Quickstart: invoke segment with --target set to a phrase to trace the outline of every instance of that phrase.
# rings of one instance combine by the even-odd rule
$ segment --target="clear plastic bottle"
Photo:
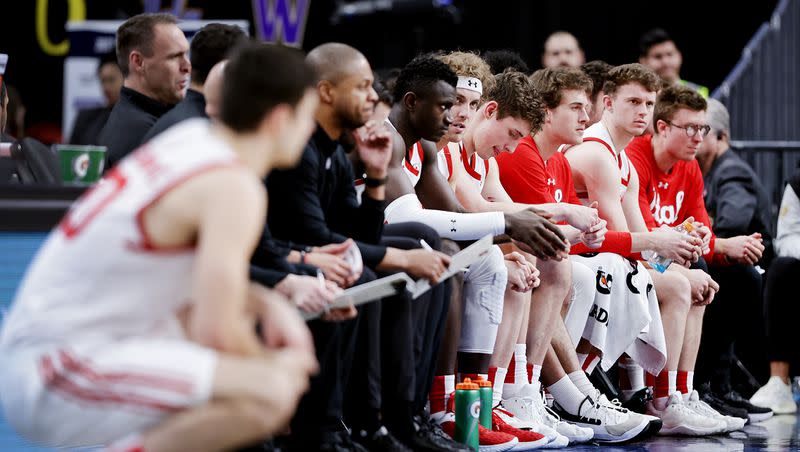
[[[660,273],[664,273],[672,262],[672,259],[662,256],[651,250],[646,250],[641,253],[643,258],[647,261],[652,268]],[[675,227],[674,230],[681,233],[688,234],[694,230],[694,226],[690,221],[686,221]]]

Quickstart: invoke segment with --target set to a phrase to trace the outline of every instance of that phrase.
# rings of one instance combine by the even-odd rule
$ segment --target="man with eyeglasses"
[[[650,228],[666,225],[674,228],[692,216],[696,223],[703,224],[700,228],[704,241],[704,257],[707,263],[754,262],[759,260],[764,249],[760,239],[755,237],[751,240],[739,240],[735,237],[727,238],[716,237],[711,230],[711,225],[703,197],[703,176],[699,165],[695,158],[701,143],[711,129],[706,122],[707,102],[695,90],[680,86],[672,86],[662,90],[656,103],[653,119],[654,134],[634,138],[625,150],[638,175],[639,183],[639,202],[645,220]]]
[[[690,88],[677,85],[663,89],[656,103],[653,121],[655,133],[634,139],[626,150],[638,174],[640,185],[639,197],[641,210],[649,227],[667,226],[674,227],[693,217],[704,240],[704,262],[714,268],[740,263],[750,265],[759,261],[765,249],[760,234],[718,237],[711,230],[712,225],[704,201],[704,186],[702,170],[695,157],[711,129],[706,120],[707,101],[698,93]],[[772,415],[769,410],[751,404],[728,389],[721,398],[728,406],[745,409],[751,421],[762,420]],[[734,414],[717,400],[709,399],[705,390],[704,398],[718,410]],[[740,198],[741,215],[746,216],[746,199]],[[699,304],[699,298],[693,293],[693,305]],[[728,283],[728,289],[737,287]],[[693,374],[681,377],[691,379]]]

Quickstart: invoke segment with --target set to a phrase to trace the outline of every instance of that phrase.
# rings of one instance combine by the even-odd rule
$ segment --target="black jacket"
[[[156,121],[173,107],[162,104],[157,101],[127,87],[122,87],[119,100],[112,110],[110,115],[98,138],[98,144],[107,147],[107,163],[106,168],[111,168],[140,145],[143,137]]]
[[[152,138],[178,123],[185,120],[193,118],[207,118],[205,111],[206,102],[203,94],[194,90],[188,89],[185,98],[177,104],[169,111],[158,119],[141,140],[141,144],[151,140]]]
[[[360,206],[355,194],[353,169],[340,143],[330,138],[319,125],[304,150],[300,164],[295,169],[271,172],[267,184],[269,196],[268,219],[269,228],[274,236],[279,239],[316,246],[342,242],[348,238],[356,239],[365,265],[373,268],[383,260],[387,248],[378,244],[382,233],[384,217],[384,203],[363,195]]]
[[[748,164],[732,151],[728,150],[716,159],[704,180],[705,191],[704,196],[707,211],[712,221],[714,231],[717,236],[725,238],[741,235],[747,235],[757,232],[761,233],[765,248],[763,261],[768,264],[773,255],[772,242],[774,235],[771,217],[771,207],[765,190],[758,177]]]
[[[83,145],[94,145],[98,144],[98,138],[101,131],[108,119],[112,110],[110,106],[99,107],[80,110],[75,120],[68,144]]]

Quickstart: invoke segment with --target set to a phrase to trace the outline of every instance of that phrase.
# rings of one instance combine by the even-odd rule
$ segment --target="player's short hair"
[[[498,74],[510,69],[528,74],[530,70],[527,64],[518,53],[510,50],[502,49],[504,50],[494,50],[483,53],[483,58],[489,65],[493,74]]]
[[[600,91],[603,90],[604,83],[610,70],[614,67],[602,60],[594,60],[580,65],[580,69],[592,80],[593,86],[590,96],[590,100],[594,103]]]
[[[530,79],[522,72],[508,70],[500,74],[495,75],[495,85],[492,90],[487,92],[485,96],[487,101],[495,101],[498,105],[498,119],[509,117],[523,119],[530,124],[532,131],[539,131],[544,120],[544,110],[542,101]]]
[[[437,58],[449,66],[457,76],[478,78],[481,82],[483,87],[483,93],[485,93],[493,88],[494,82],[493,74],[490,67],[478,54],[470,52],[456,51],[438,55]]]
[[[220,111],[220,120],[236,132],[245,132],[254,130],[268,113],[277,106],[281,104],[296,106],[304,96],[307,90],[315,87],[317,80],[315,72],[305,61],[302,53],[294,49],[278,45],[253,42],[248,42],[237,47],[225,67],[225,79],[223,84]],[[269,76],[265,76],[264,68],[270,68]]]
[[[694,111],[705,111],[707,108],[707,102],[696,90],[682,85],[672,85],[662,89],[657,98],[654,110],[653,121],[653,125],[659,120],[667,122],[671,121],[678,110],[683,109],[688,109]]]
[[[610,70],[603,86],[603,90],[605,94],[611,96],[615,94],[618,88],[626,84],[633,83],[637,83],[644,87],[647,91],[658,92],[662,85],[662,81],[654,71],[646,66],[638,63],[631,63],[618,66]]]
[[[420,94],[425,92],[440,80],[445,82],[454,87],[457,85],[457,76],[453,70],[446,64],[431,54],[424,54],[416,57],[401,70],[394,85],[393,96],[395,102],[400,102],[407,93],[412,92]]]
[[[577,68],[565,67],[538,69],[530,78],[537,93],[541,98],[545,108],[553,109],[560,105],[562,98],[563,90],[581,90],[589,94],[592,90],[593,84],[591,79],[581,70]]]
[[[128,76],[130,71],[129,62],[129,58],[132,51],[137,50],[145,56],[152,56],[153,52],[154,30],[156,25],[165,24],[177,24],[178,20],[175,16],[165,13],[144,13],[132,17],[125,21],[118,29],[116,35],[116,49],[117,61],[124,77]]]
[[[191,79],[194,83],[203,84],[213,66],[224,59],[231,49],[248,38],[245,33],[239,26],[213,23],[203,27],[194,35],[190,45]]]

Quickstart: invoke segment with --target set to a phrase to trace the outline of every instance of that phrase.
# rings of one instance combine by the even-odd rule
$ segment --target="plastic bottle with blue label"
[[[652,268],[660,273],[664,273],[672,262],[672,259],[662,256],[651,250],[644,250],[641,254],[651,267]],[[673,229],[676,231],[688,235],[695,229],[694,225],[687,220]]]

